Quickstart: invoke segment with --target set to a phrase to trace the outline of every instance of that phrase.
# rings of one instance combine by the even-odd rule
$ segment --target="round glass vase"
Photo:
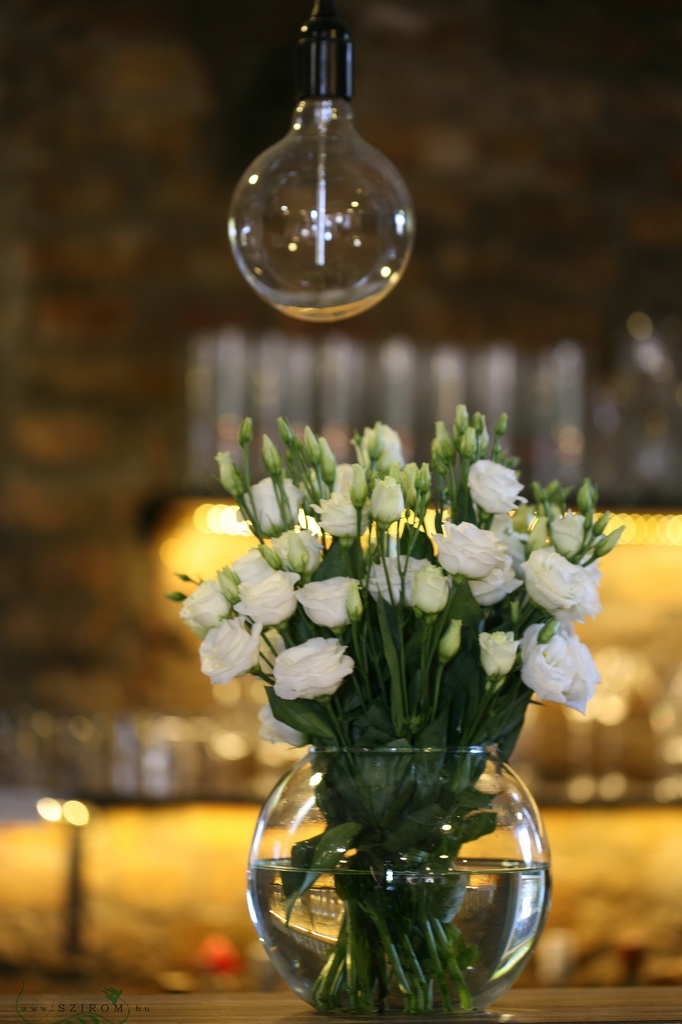
[[[484,1009],[509,990],[527,962],[543,926],[549,899],[549,852],[539,812],[526,786],[490,747],[454,749],[312,749],[276,786],[259,816],[250,853],[248,892],[249,910],[259,936],[276,970],[295,993],[322,1012],[458,1013]]]

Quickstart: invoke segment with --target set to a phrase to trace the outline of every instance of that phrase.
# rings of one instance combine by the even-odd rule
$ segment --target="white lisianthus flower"
[[[345,494],[349,494],[353,476],[353,464],[349,463],[341,463],[337,464],[335,478],[333,487],[333,491]]]
[[[520,503],[526,503],[527,499],[523,498],[520,493],[523,487],[514,470],[488,459],[479,459],[473,463],[469,470],[467,479],[469,491],[472,499],[480,508],[489,513],[502,513],[511,511]]]
[[[514,568],[517,574],[522,563],[527,557],[526,547],[527,533],[516,531],[514,524],[514,519],[506,513],[493,515],[490,525],[490,531],[495,535],[511,557]]]
[[[487,677],[492,680],[500,679],[506,676],[512,669],[515,661],[520,641],[514,638],[514,632],[496,631],[491,633],[482,631],[479,636],[479,643],[481,663]]]
[[[277,629],[273,628],[268,628],[261,633],[258,650],[258,661],[257,666],[260,671],[265,674],[271,674],[275,659],[286,647],[285,641]]]
[[[259,640],[262,627],[259,623],[248,629],[241,618],[224,619],[219,625],[210,629],[200,646],[201,672],[210,677],[212,684],[226,684],[236,677],[248,672],[255,667],[258,659]]]
[[[567,515],[554,519],[549,524],[549,533],[553,547],[563,556],[570,558],[577,554],[584,542],[585,534],[585,517],[578,513],[568,513]]]
[[[258,718],[261,724],[258,735],[262,739],[271,743],[284,743],[296,747],[304,745],[306,741],[305,735],[297,730],[279,721],[274,715],[268,702],[259,709]]]
[[[522,567],[525,571],[526,589],[532,600],[562,622],[583,621],[586,616],[595,616],[601,609],[597,588],[598,570],[572,564],[562,555],[550,548],[541,548],[532,552]]]
[[[304,574],[312,574],[320,564],[322,557],[322,546],[319,540],[308,530],[292,530],[284,533],[272,540],[272,548],[279,556],[285,569]]]
[[[438,546],[438,559],[443,568],[452,575],[459,574],[469,579],[484,579],[496,568],[504,569],[506,552],[496,536],[488,530],[484,530],[471,523],[465,522],[457,524],[448,521],[443,523],[443,534],[438,534],[433,538]]]
[[[288,528],[298,520],[299,510],[303,495],[303,491],[287,478],[282,479],[282,484],[287,502],[284,518],[281,510],[273,481],[269,476],[251,486],[251,496],[260,527],[264,535],[276,535]]]
[[[230,605],[216,580],[208,580],[199,584],[194,592],[186,597],[179,614],[186,626],[199,636],[203,638],[208,630],[214,627],[231,612]]]
[[[260,582],[271,576],[274,571],[262,555],[258,548],[254,548],[236,560],[232,565],[232,570],[238,578],[241,584],[246,583],[251,584]]]
[[[419,559],[403,556],[389,556],[383,562],[371,564],[368,585],[368,591],[375,600],[381,598],[394,605],[398,605],[402,602],[406,607],[411,607],[413,602],[412,591],[414,577],[417,571],[431,564],[427,559]]]
[[[383,423],[377,423],[373,428],[365,427],[360,443],[355,445],[359,463],[366,468],[370,467],[373,457],[376,461],[376,468],[380,473],[388,470],[393,462],[404,464],[401,441],[397,431]]]
[[[377,480],[373,489],[370,500],[370,516],[382,526],[386,527],[400,518],[404,512],[405,504],[403,493],[400,484],[392,476]]]
[[[523,636],[521,646],[521,679],[540,699],[560,703],[584,713],[586,705],[594,694],[595,688],[600,681],[600,677],[589,650],[574,634],[571,626],[562,625],[552,639],[546,644],[539,643],[538,638],[543,628],[542,623],[529,626]]]
[[[469,585],[473,595],[480,607],[488,607],[499,602],[519,587],[522,582],[515,574],[510,554],[505,554],[505,562],[503,566],[495,568],[483,580],[470,580]]]
[[[336,692],[346,676],[350,675],[354,669],[354,660],[345,654],[346,648],[335,638],[314,637],[301,644],[286,649],[276,659],[273,672],[275,680],[274,691],[282,699],[291,700],[299,697],[313,699]]]
[[[295,612],[297,605],[294,584],[300,580],[299,574],[285,571],[273,571],[267,579],[254,583],[242,583],[239,588],[240,601],[234,606],[238,614],[264,625],[276,625],[290,618]]]
[[[316,624],[333,629],[349,625],[350,619],[347,608],[352,586],[357,581],[347,577],[333,577],[328,579],[308,583],[296,592],[297,599],[305,611],[309,619]]]
[[[326,532],[335,537],[358,537],[358,514],[348,494],[333,492],[328,499],[320,498],[320,504],[311,506],[320,516],[320,526]],[[367,528],[368,520],[367,513],[364,509],[361,515],[360,534],[364,533]]]
[[[451,582],[440,566],[428,563],[414,572],[411,582],[411,600],[413,607],[426,614],[435,614],[441,611],[447,603]]]

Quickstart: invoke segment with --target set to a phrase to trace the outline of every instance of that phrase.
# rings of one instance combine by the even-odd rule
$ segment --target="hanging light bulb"
[[[406,185],[390,161],[356,133],[350,101],[352,94],[352,45],[346,25],[338,19],[335,0],[316,0],[310,19],[302,26],[298,44],[297,103],[290,132],[280,141],[258,156],[244,173],[234,193],[228,221],[229,240],[240,272],[260,297],[285,314],[302,320],[335,321],[359,314],[384,298],[400,280],[410,256],[414,231],[411,201]]]

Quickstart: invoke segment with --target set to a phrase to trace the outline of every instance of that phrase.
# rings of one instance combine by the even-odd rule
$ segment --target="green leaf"
[[[453,588],[453,594],[448,605],[448,614],[450,618],[461,619],[463,627],[472,626],[477,626],[482,617],[482,610],[474,598],[468,583],[464,582]]]
[[[177,592],[169,592],[164,595],[166,599],[177,602],[181,602],[185,600],[187,596],[183,593],[175,591]]]
[[[436,561],[433,545],[426,532],[407,522],[404,528],[400,540],[400,553],[405,554],[409,552],[411,557],[419,559],[426,558],[433,562]]]
[[[391,682],[391,706],[394,712],[394,721],[397,732],[402,732],[405,719],[405,712],[402,687],[401,669],[397,646],[393,636],[389,619],[389,612],[392,611],[391,606],[380,597],[376,603],[378,620],[380,628],[383,650],[389,670]]]
[[[302,847],[307,844],[302,854],[306,856],[313,849],[313,855],[310,861],[310,869],[304,872],[296,872],[297,878],[295,887],[287,894],[285,902],[287,924],[297,898],[304,894],[321,872],[330,871],[336,866],[361,830],[363,825],[353,822],[346,822],[329,829],[319,836],[296,845]]]
[[[296,698],[292,700],[285,700],[279,697],[271,687],[267,687],[266,692],[274,715],[278,720],[311,738],[334,742],[338,741],[336,735],[321,707],[316,701],[303,698]]]
[[[324,552],[324,556],[318,568],[312,577],[312,581],[320,581],[335,577],[348,575],[346,555],[339,539],[335,537],[329,548]]]

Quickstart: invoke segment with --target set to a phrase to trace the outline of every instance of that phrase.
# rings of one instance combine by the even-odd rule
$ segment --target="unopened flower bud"
[[[589,479],[585,478],[577,494],[577,503],[581,512],[586,515],[594,512],[597,499],[597,492],[595,487]]]
[[[467,407],[465,404],[458,404],[456,408],[454,424],[459,433],[463,433],[469,426],[469,415]]]
[[[356,509],[361,509],[365,504],[368,494],[368,487],[366,473],[363,467],[356,463],[353,466],[351,483],[350,488],[350,496],[351,502]]]
[[[235,498],[239,498],[245,491],[245,485],[241,473],[234,463],[230,454],[226,452],[220,452],[215,457],[219,467],[220,482],[224,489]]]
[[[594,518],[592,531],[595,536],[599,536],[603,534],[612,517],[612,513],[608,511]]]
[[[446,630],[439,641],[438,654],[440,662],[445,663],[455,656],[459,651],[461,644],[462,620],[456,619],[452,619]]]
[[[546,545],[548,538],[548,521],[546,516],[539,516],[533,528],[528,535],[528,540],[526,546],[528,554]]]
[[[429,464],[423,461],[418,470],[415,482],[415,486],[418,493],[422,494],[427,494],[430,492],[431,484],[431,474]]]
[[[550,642],[557,633],[560,627],[559,621],[555,619],[550,619],[543,627],[540,631],[537,638],[537,642],[541,644],[546,644]]]
[[[280,454],[267,434],[264,434],[262,444],[262,459],[266,470],[272,477],[279,477],[282,473],[282,460]]]
[[[431,442],[431,464],[435,473],[444,474],[446,469],[446,465],[440,454],[438,439],[433,438]]]
[[[293,531],[287,535],[288,539],[287,546],[288,563],[293,571],[298,573],[302,576],[306,575],[309,571],[310,557],[310,551],[306,546],[299,532]]]
[[[225,567],[217,572],[217,581],[219,586],[227,601],[232,605],[236,603],[239,599],[239,580],[236,574],[229,567]]]
[[[260,544],[258,550],[260,554],[266,562],[272,569],[277,571],[283,569],[283,563],[278,553],[271,547],[265,544]]]
[[[508,428],[508,415],[506,412],[501,414],[496,424],[495,429],[495,435],[499,437],[503,436],[506,432]]]
[[[370,513],[372,517],[380,526],[387,527],[402,516],[405,506],[405,502],[402,490],[399,483],[390,476],[376,481],[370,500]]]
[[[435,439],[441,458],[446,462],[451,460],[455,453],[455,446],[452,434],[448,429],[443,421],[438,421],[435,425]]]
[[[288,422],[282,417],[277,417],[277,425],[280,437],[283,443],[288,447],[296,440],[296,437]]]
[[[350,581],[348,596],[346,603],[346,609],[351,623],[358,622],[362,617],[364,609],[360,592],[359,582],[354,579]]]
[[[417,497],[416,483],[417,467],[416,463],[412,462],[405,465],[402,472],[400,480],[401,485],[405,498],[405,503],[407,508],[413,509],[416,503]]]
[[[337,465],[336,460],[325,437],[319,437],[320,457],[320,467],[323,480],[329,487],[333,487],[336,476]]]
[[[383,448],[380,431],[382,424],[378,421],[369,433],[367,440],[367,453],[372,461],[376,461],[380,458]]]
[[[599,540],[594,549],[594,556],[601,557],[609,553],[617,544],[621,536],[625,529],[624,525],[609,533],[602,536]]]
[[[238,436],[238,441],[240,446],[245,446],[249,444],[253,437],[253,422],[251,417],[246,417],[240,424]]]
[[[473,419],[473,424],[476,432],[478,443],[481,449],[483,449],[487,447],[489,440],[489,433],[487,427],[486,418],[481,412],[475,412]]]
[[[462,436],[459,447],[461,456],[469,459],[475,456],[477,449],[477,437],[475,427],[467,427]]]
[[[303,444],[305,454],[309,461],[316,464],[320,461],[321,453],[320,445],[318,439],[310,427],[306,426],[304,431]]]

